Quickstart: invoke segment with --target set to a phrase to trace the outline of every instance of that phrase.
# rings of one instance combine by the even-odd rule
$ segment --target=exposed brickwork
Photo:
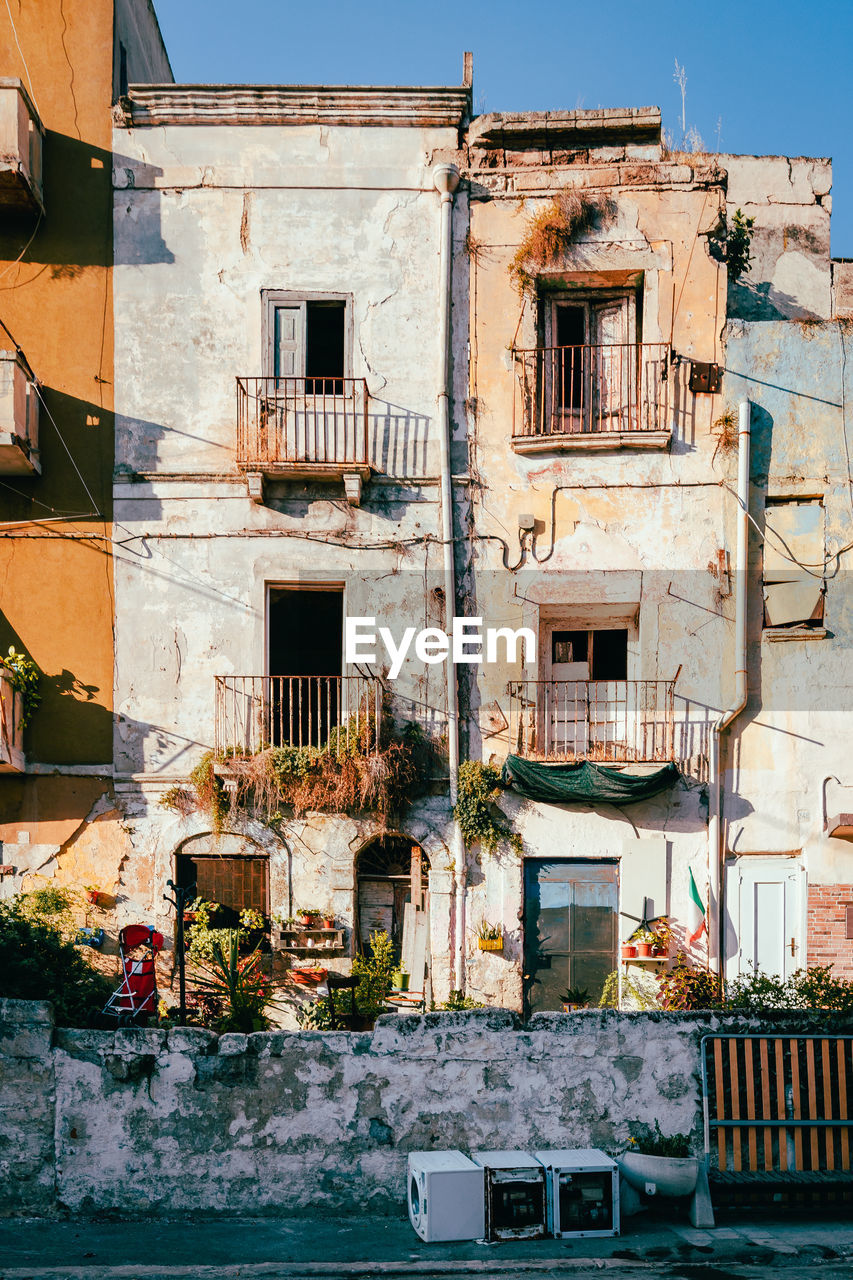
[[[832,965],[837,975],[853,979],[853,940],[846,939],[846,907],[853,903],[853,884],[834,885],[808,885],[807,953],[809,965]]]

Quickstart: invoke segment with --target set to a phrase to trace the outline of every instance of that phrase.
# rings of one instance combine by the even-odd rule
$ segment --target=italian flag
[[[688,944],[693,947],[706,930],[705,906],[700,897],[693,874],[692,867],[689,871],[689,891],[690,905],[688,923]]]

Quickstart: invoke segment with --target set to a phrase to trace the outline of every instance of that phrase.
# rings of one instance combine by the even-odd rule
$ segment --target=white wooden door
[[[630,344],[627,298],[605,303],[592,306],[590,319],[593,345],[591,403],[593,418],[591,430],[595,431],[618,430],[628,427],[629,391],[633,349]]]
[[[785,978],[806,963],[803,948],[806,881],[804,868],[797,859],[746,855],[733,860],[727,867],[726,891],[727,897],[726,974],[728,979],[750,974],[755,970]]]
[[[543,725],[545,751],[547,755],[585,755],[587,751],[588,733],[588,685],[590,674],[588,651],[584,648],[581,660],[576,660],[573,643],[568,637],[575,633],[566,631],[563,624],[550,629],[546,650],[546,678],[548,682],[544,687]]]

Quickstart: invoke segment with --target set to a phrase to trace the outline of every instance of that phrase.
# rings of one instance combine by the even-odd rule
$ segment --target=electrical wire
[[[102,514],[82,475],[71,452],[42,395],[40,385],[37,379],[34,379],[33,384],[37,395],[50,421],[53,426],[90,502],[94,515],[99,518]]]
[[[814,578],[821,579],[827,576],[828,566],[834,561],[836,565],[834,573],[838,572],[839,567],[838,562],[840,556],[853,548],[853,541],[835,550],[821,562],[803,562],[797,558],[779,533],[768,525],[762,530],[736,491],[726,481],[720,480],[720,485],[732,495],[763,542],[767,542],[769,533],[782,549],[780,553],[783,557]]]
[[[12,30],[13,35],[26,75],[31,99],[40,116],[41,114],[36,98],[27,62],[20,44],[15,22],[10,7],[9,0],[5,0],[5,4]]]

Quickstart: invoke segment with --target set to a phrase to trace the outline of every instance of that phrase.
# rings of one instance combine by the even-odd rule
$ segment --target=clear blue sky
[[[853,0],[721,0],[705,5],[689,0],[608,1],[547,0],[526,6],[519,0],[359,0],[154,0],[177,81],[190,82],[389,84],[455,84],[461,82],[463,50],[474,51],[474,103],[476,112],[609,106],[660,105],[666,127],[680,137],[681,94],[673,79],[675,59],[686,69],[687,122],[698,130],[709,150],[764,154],[831,156],[834,161],[832,252],[836,256],[853,256]]]

